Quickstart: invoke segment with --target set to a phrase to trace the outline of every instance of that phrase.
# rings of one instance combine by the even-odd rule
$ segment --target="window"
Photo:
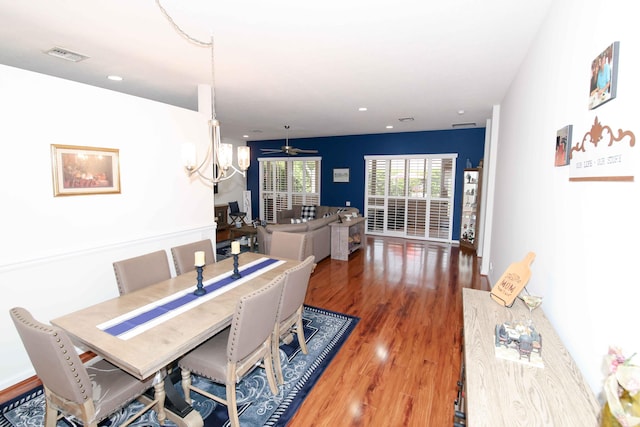
[[[450,241],[452,233],[453,197],[454,191],[455,161],[457,154],[439,154],[437,155],[383,156],[366,156],[365,210],[367,218],[367,233],[372,234],[414,238],[428,240]]]
[[[276,212],[289,209],[294,205],[320,205],[320,167],[321,159],[317,157],[306,157],[301,159],[279,158],[259,159],[260,169],[260,180],[261,184],[260,191],[260,218],[270,222],[276,222]]]

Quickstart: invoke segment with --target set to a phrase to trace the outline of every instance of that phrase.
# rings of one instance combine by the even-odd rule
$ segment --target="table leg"
[[[164,381],[158,381],[154,386],[154,391],[155,391],[154,395],[158,402],[157,407],[157,414],[159,423],[163,426],[166,419],[166,412],[164,407],[165,403],[165,397],[166,395],[164,385]]]
[[[179,375],[179,369],[170,374],[163,373],[164,378],[158,381],[154,386],[153,395],[143,395],[138,399],[146,405],[150,403],[155,398],[158,402],[156,408],[159,424],[164,425],[167,418],[179,427],[203,427],[204,422],[198,411],[192,408],[178,393],[174,385],[176,371]]]

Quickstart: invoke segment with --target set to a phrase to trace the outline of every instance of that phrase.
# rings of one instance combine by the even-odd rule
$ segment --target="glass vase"
[[[636,393],[633,397],[627,390],[623,389],[623,393],[620,397],[620,401],[622,408],[626,415],[633,417],[638,417],[640,420],[640,393]],[[640,425],[640,423],[623,424],[613,415],[607,402],[604,406],[601,414],[600,427],[630,427]]]

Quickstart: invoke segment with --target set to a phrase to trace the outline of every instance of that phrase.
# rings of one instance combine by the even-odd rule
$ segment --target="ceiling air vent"
[[[45,52],[45,53],[51,56],[63,59],[68,61],[75,62],[79,62],[89,58],[88,56],[84,55],[59,47],[55,47]]]
[[[477,123],[473,122],[468,122],[466,123],[456,123],[452,124],[453,129],[454,128],[465,127],[475,127]]]

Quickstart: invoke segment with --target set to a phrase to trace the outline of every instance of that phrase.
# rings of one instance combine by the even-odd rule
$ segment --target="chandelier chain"
[[[191,36],[178,25],[162,5],[159,0],[156,0],[156,4],[165,18],[166,18],[177,33],[190,42],[200,47],[205,47],[210,48],[211,62],[211,114],[212,120],[216,120],[215,101],[215,81],[214,58],[214,44],[213,35],[211,35],[210,42],[205,42],[196,38]]]

